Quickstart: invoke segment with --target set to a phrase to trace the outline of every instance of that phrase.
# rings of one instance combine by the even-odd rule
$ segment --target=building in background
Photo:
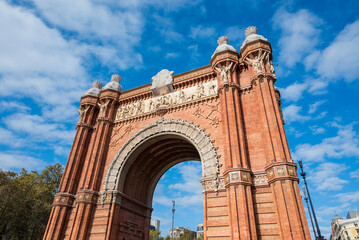
[[[189,228],[177,227],[174,229],[173,230],[173,239],[177,239],[181,236],[185,234],[185,232],[187,232],[191,235],[191,239],[192,239],[196,238],[196,234],[198,234],[194,231],[189,230]],[[172,236],[172,228],[170,231],[170,236]]]
[[[151,230],[155,230],[160,231],[160,221],[155,219],[151,219],[150,231]]]
[[[203,228],[204,230],[203,226],[203,222],[202,224],[198,224],[197,227],[197,229],[196,238],[200,238],[203,234]]]
[[[347,215],[347,218],[345,219],[337,215],[333,217],[331,225],[332,231],[330,238],[330,240],[350,240],[359,239],[359,211],[349,211]]]

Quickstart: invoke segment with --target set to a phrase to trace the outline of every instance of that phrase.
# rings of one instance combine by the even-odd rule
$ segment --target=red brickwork
[[[157,182],[165,171],[175,164],[187,160],[200,160],[204,166],[203,186],[204,232],[205,239],[278,239],[287,240],[310,239],[309,232],[299,190],[295,164],[291,158],[284,130],[280,107],[280,96],[274,85],[276,78],[270,71],[268,62],[271,57],[271,47],[269,43],[258,39],[250,43],[238,54],[228,50],[214,54],[210,65],[175,76],[173,85],[175,92],[208,83],[216,82],[216,93],[192,98],[180,103],[159,108],[150,112],[140,112],[130,117],[120,119],[115,115],[120,107],[152,99],[150,84],[120,93],[110,89],[103,90],[99,97],[85,96],[81,99],[81,108],[88,108],[85,117],[77,124],[77,130],[61,184],[55,197],[53,207],[44,239],[148,239],[153,192]],[[263,63],[263,71],[257,72],[245,58],[257,55],[262,52],[266,52],[268,57]],[[230,66],[228,81],[221,80],[221,73],[217,70],[222,66]],[[105,106],[101,111],[98,104]]]

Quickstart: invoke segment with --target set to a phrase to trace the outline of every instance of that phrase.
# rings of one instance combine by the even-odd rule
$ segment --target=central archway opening
[[[170,173],[178,172],[180,176],[185,178],[183,182],[172,183],[171,188],[178,191],[184,183],[183,190],[188,187],[187,192],[191,192],[197,203],[200,195],[200,201],[202,201],[202,191],[201,184],[198,178],[194,185],[190,181],[195,180],[190,178],[190,172],[197,168],[196,176],[202,177],[202,165],[199,152],[194,145],[187,139],[180,135],[167,133],[158,135],[147,140],[138,146],[130,155],[123,168],[119,183],[119,188],[123,195],[121,202],[121,207],[119,216],[121,217],[119,233],[120,239],[148,239],[150,230],[150,221],[152,217],[153,203],[153,198],[156,186],[163,175],[169,170]],[[188,198],[186,203],[186,198],[181,198],[179,194],[177,197],[178,203],[178,207],[183,208],[187,204],[193,203],[193,199]],[[203,213],[203,203],[197,211]],[[172,205],[171,198],[169,197],[169,204]],[[202,220],[196,224],[202,223],[203,219],[202,213]],[[173,171],[168,169],[173,167]],[[192,189],[195,185],[196,189]],[[196,195],[194,191],[198,191]],[[176,214],[180,214],[179,210]],[[169,231],[164,234],[169,234]]]
[[[159,229],[154,229],[160,232],[164,240],[167,236],[171,236],[172,222],[172,200],[175,201],[174,234],[175,237],[182,235],[189,235],[197,237],[197,230],[198,224],[203,224],[203,204],[202,185],[200,181],[202,175],[201,162],[197,161],[186,161],[178,164],[169,169],[161,178],[156,187],[153,198],[153,210],[152,214],[151,225],[157,228],[160,226]],[[158,232],[153,231],[152,235],[158,234]]]

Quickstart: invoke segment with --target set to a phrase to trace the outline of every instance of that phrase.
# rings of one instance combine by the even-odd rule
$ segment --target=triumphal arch
[[[257,33],[256,27],[249,27],[245,32],[246,38],[239,51],[229,45],[227,37],[221,37],[208,65],[177,75],[165,68],[152,78],[152,83],[122,92],[119,75],[113,75],[110,82],[102,88],[102,83],[95,81],[92,88],[82,96],[76,133],[62,180],[54,199],[53,206],[44,239],[106,239],[137,240],[148,239],[154,189],[161,176],[171,167],[180,162],[188,160],[199,160],[202,164],[203,208],[204,239],[239,239],[243,240],[254,239],[292,240],[311,239],[300,195],[296,166],[291,157],[283,125],[280,95],[274,84],[276,79],[272,61],[272,50],[269,41]]]

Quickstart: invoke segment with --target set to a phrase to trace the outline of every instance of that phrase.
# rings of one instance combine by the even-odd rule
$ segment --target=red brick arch
[[[291,158],[282,120],[280,95],[274,84],[276,80],[272,63],[271,46],[265,38],[253,36],[255,28],[251,27],[248,32],[252,37],[247,40],[239,53],[228,45],[228,39],[222,37],[209,65],[173,76],[173,84],[156,93],[151,91],[151,84],[121,92],[117,75],[101,91],[99,82],[81,98],[80,116],[75,137],[62,180],[55,197],[51,214],[44,239],[129,239],[138,240],[147,239],[152,209],[152,197],[155,186],[160,177],[168,168],[181,161],[193,159],[202,161],[203,211],[204,238],[210,240],[270,240],[277,239],[286,240],[311,239],[299,190],[296,165]]]
[[[127,161],[129,161],[131,155],[143,145],[149,145],[145,143],[159,136],[162,136],[170,138],[176,136],[184,139],[192,144],[198,152],[200,161],[202,162],[202,174],[204,179],[210,179],[214,180],[218,178],[220,165],[218,160],[220,156],[216,152],[217,148],[213,144],[214,141],[210,139],[210,134],[207,133],[196,124],[189,122],[180,120],[168,119],[170,120],[162,119],[145,127],[132,136],[121,148],[120,150],[112,161],[105,178],[104,185],[104,190],[116,190],[120,191],[123,190],[123,185],[125,174],[123,172]],[[166,171],[169,167],[165,166]]]

